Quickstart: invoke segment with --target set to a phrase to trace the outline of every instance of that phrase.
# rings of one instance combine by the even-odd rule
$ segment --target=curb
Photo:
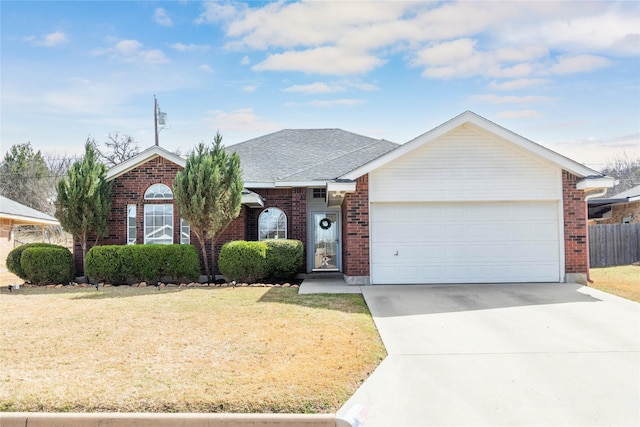
[[[171,414],[157,413],[30,413],[9,412],[0,414],[0,426],[5,427],[138,427],[171,427],[175,426],[186,427],[269,427],[290,426],[313,427],[351,427],[346,421],[336,419],[336,414],[216,414],[194,413],[175,413]]]

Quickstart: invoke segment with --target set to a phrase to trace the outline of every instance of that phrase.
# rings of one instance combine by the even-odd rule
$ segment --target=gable
[[[471,201],[500,200],[561,200],[561,168],[470,123],[465,123],[425,144],[381,166],[370,173],[371,201]]]
[[[109,181],[127,173],[128,172],[139,167],[152,160],[156,159],[163,164],[170,163],[182,169],[185,165],[185,160],[178,156],[158,146],[152,146],[135,156],[113,167],[107,171],[106,178]]]
[[[478,129],[522,150],[571,173],[580,178],[587,178],[594,183],[595,187],[590,184],[585,184],[586,179],[580,182],[581,189],[598,188],[604,188],[612,186],[613,178],[607,177],[598,172],[531,141],[471,112],[468,111],[404,144],[392,151],[340,177],[344,179],[355,179],[371,172],[383,166],[392,161],[410,153],[422,146],[432,144],[441,137],[466,124],[474,125]]]

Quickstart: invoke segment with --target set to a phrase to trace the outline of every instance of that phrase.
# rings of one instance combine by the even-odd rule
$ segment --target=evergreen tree
[[[243,184],[241,173],[239,156],[235,153],[229,155],[222,146],[222,137],[218,131],[211,147],[207,147],[201,142],[186,161],[185,168],[176,175],[173,185],[174,198],[179,210],[180,216],[188,222],[200,245],[204,260],[205,269],[210,281],[215,277],[215,247],[217,238],[240,213]],[[205,245],[206,239],[211,241],[211,269],[209,263]]]
[[[84,157],[73,164],[69,170],[66,178],[61,179],[57,184],[57,198],[55,204],[55,215],[64,230],[72,234],[74,238],[81,243],[83,266],[84,271],[88,239],[93,237],[97,240],[107,234],[107,221],[109,214],[111,202],[111,184],[106,181],[106,166],[99,162],[97,153],[91,142],[87,139]]]
[[[0,194],[22,204],[47,213],[51,212],[49,199],[52,195],[49,179],[50,172],[40,151],[34,152],[30,142],[11,146],[0,165]]]

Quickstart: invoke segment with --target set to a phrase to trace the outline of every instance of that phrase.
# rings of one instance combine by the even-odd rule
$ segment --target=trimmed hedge
[[[21,267],[25,274],[29,282],[39,285],[68,283],[73,280],[75,271],[73,256],[69,250],[63,247],[31,247],[23,250],[20,260]]]
[[[57,245],[46,243],[29,243],[17,247],[10,251],[7,256],[6,261],[6,266],[9,271],[24,280],[28,280],[26,274],[21,266],[21,258],[22,254],[26,249],[39,247],[54,248],[65,249],[64,247]]]
[[[141,281],[155,282],[167,277],[174,281],[186,280],[190,281],[198,279],[200,272],[200,265],[198,253],[194,246],[177,244],[167,245],[150,245],[116,245],[96,246],[90,249],[86,257],[86,274],[94,281],[115,284],[122,284]]]
[[[255,281],[266,277],[269,271],[266,260],[267,247],[266,243],[259,241],[246,241],[240,240],[225,243],[221,248],[218,260],[218,267],[223,276],[229,281],[234,280],[238,282],[251,283]]]
[[[234,241],[225,243],[221,249],[218,260],[218,269],[228,281],[233,281],[251,283],[261,279],[270,278],[278,280],[294,278],[302,266],[303,256],[303,243],[297,240],[290,240],[275,239],[262,241]]]
[[[294,278],[300,270],[302,266],[304,249],[302,242],[298,240],[288,239],[272,239],[263,241],[267,244],[267,252],[266,259],[269,270],[268,277],[278,280]]]

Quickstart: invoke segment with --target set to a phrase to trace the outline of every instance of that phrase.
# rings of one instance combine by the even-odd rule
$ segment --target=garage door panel
[[[557,202],[504,203],[453,203],[371,204],[371,275],[373,284],[414,283],[472,283],[534,281],[545,282],[560,281],[560,258],[558,208]]]

